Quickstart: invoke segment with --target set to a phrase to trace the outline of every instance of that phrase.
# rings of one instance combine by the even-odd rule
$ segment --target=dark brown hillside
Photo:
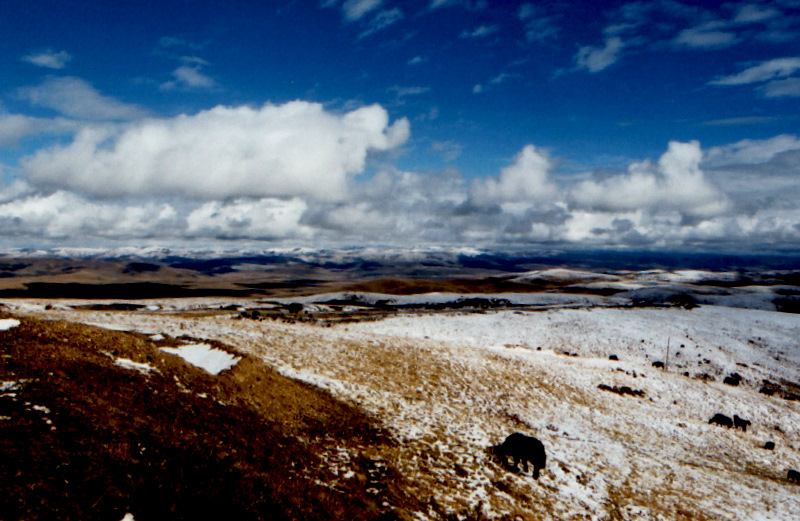
[[[21,325],[0,333],[0,451],[3,471],[0,475],[0,510],[2,519],[119,520],[128,512],[136,519],[342,519],[355,520],[411,518],[410,511],[424,508],[404,493],[399,475],[368,458],[372,448],[391,442],[363,413],[312,387],[281,376],[248,358],[216,377],[158,350],[158,345],[147,337],[75,324],[21,319]],[[115,364],[119,358],[148,364],[154,369],[146,373]],[[352,456],[337,467],[328,460],[341,447]]]

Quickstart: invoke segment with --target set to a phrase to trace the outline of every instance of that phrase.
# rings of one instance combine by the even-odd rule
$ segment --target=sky
[[[0,247],[139,245],[222,247],[358,246],[363,245],[618,249],[797,253],[800,238],[800,0],[709,2],[645,0],[631,2],[443,0],[158,1],[6,2],[0,16]]]

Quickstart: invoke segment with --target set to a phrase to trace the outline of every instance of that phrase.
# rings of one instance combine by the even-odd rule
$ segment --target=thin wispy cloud
[[[527,3],[520,6],[517,12],[517,16],[524,26],[525,30],[525,37],[528,42],[544,42],[555,38],[559,32],[559,27],[556,25],[555,18],[544,14],[541,7]]]
[[[48,50],[37,53],[33,53],[22,57],[21,60],[28,63],[41,67],[59,70],[65,68],[72,59],[71,55],[65,51],[59,51]]]
[[[176,90],[210,89],[217,87],[217,82],[212,78],[201,72],[201,65],[183,65],[172,71],[173,79],[163,83],[159,86],[163,90]]]
[[[370,12],[382,6],[384,0],[345,0],[341,6],[344,16],[347,21],[355,21],[360,19]]]
[[[733,32],[723,30],[726,25],[720,22],[711,22],[699,26],[683,30],[673,39],[673,44],[678,47],[682,47],[698,49],[716,49],[728,47],[735,45],[740,42],[740,38]]]
[[[488,8],[489,4],[486,0],[430,0],[429,9],[436,9],[444,7],[454,7],[456,6],[464,8],[468,10],[479,11]]]
[[[769,5],[748,3],[740,6],[737,10],[735,15],[732,20],[733,23],[742,24],[746,24],[759,23],[774,19],[781,16],[781,11],[773,6]]]
[[[625,46],[621,38],[617,37],[612,37],[607,39],[603,47],[587,46],[581,47],[574,57],[574,61],[577,69],[584,69],[591,73],[596,73],[604,70],[616,63],[620,57],[621,53]]]
[[[481,25],[471,30],[465,30],[460,33],[459,37],[463,39],[472,39],[485,38],[499,32],[500,28],[498,25]]]
[[[775,117],[755,116],[745,116],[741,117],[719,119],[703,122],[703,125],[710,126],[729,126],[752,125],[759,125],[769,123],[775,120]]]
[[[364,38],[383,30],[392,25],[402,20],[405,16],[400,8],[395,7],[391,9],[379,11],[369,22],[366,29],[359,36],[359,38]]]
[[[88,81],[74,77],[52,77],[37,85],[18,89],[18,97],[34,105],[51,109],[56,111],[62,115],[79,119],[105,121],[131,120],[147,116],[147,111],[137,106],[125,103],[99,93]]]
[[[741,85],[778,79],[787,77],[792,75],[800,70],[800,57],[785,57],[766,61],[759,64],[749,67],[738,73],[716,79],[710,82],[711,85],[721,85],[725,86],[736,85]]]

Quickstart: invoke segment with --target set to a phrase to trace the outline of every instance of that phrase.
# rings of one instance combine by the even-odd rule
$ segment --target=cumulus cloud
[[[633,163],[626,174],[617,175],[604,179],[583,181],[573,188],[570,194],[571,202],[578,208],[608,212],[655,211],[674,210],[685,216],[698,217],[709,217],[721,214],[728,208],[728,201],[724,194],[708,181],[700,167],[703,156],[699,143],[694,141],[688,143],[670,142],[667,152],[663,154],[657,163],[649,161]]]
[[[186,218],[186,236],[191,237],[212,237],[218,239],[244,239],[275,240],[288,238],[295,239],[310,239],[313,235],[313,230],[309,227],[301,224],[300,220],[308,207],[306,202],[298,198],[286,200],[271,198],[241,199],[225,202],[215,201],[207,202],[191,211]]]
[[[155,235],[178,238],[181,231],[180,223],[176,219],[176,212],[170,205],[153,203],[122,205],[114,203],[98,203],[65,191],[58,191],[48,195],[31,195],[0,204],[0,221],[5,235],[29,238],[37,237],[47,239],[98,237],[117,239],[151,237]]]
[[[40,85],[20,88],[17,95],[34,105],[45,107],[56,111],[63,115],[78,119],[120,121],[140,118],[146,115],[146,111],[134,105],[127,104],[101,94],[90,84],[84,80],[74,77],[49,77]]]
[[[236,191],[236,172],[231,179],[233,189],[220,183],[216,194],[203,192],[203,199],[188,199],[183,192],[164,189],[170,182],[139,176],[139,183],[156,185],[148,190],[129,189],[129,170],[115,171],[119,176],[93,180],[98,183],[118,182],[122,187],[113,199],[101,199],[67,190],[44,191],[44,185],[19,182],[0,188],[0,234],[20,240],[50,239],[59,242],[118,239],[160,243],[221,240],[334,244],[541,244],[642,247],[687,247],[712,244],[739,247],[800,244],[800,189],[795,181],[800,172],[800,137],[785,134],[766,140],[746,140],[703,152],[697,142],[671,142],[661,158],[631,163],[626,172],[575,181],[568,175],[554,176],[556,161],[541,149],[527,144],[498,175],[469,183],[456,168],[425,174],[388,168],[351,180],[340,197],[319,196],[332,186],[323,174],[315,179],[319,186],[312,191],[294,187],[292,192],[262,189],[277,180],[269,175],[254,181],[248,194]],[[172,133],[198,132],[222,125],[221,132],[210,137],[210,141],[228,135],[227,149],[216,148],[196,164],[252,143],[232,134],[264,134],[259,109],[250,109],[250,125],[242,125],[240,109],[222,109],[196,128],[196,116],[183,116],[186,128],[169,119],[163,127],[130,124],[107,140],[102,150],[109,154],[110,172],[135,155],[121,156],[123,134],[140,134],[138,143],[170,143],[166,148],[147,149],[146,161],[172,163],[170,154],[195,146],[172,138]],[[344,156],[326,156],[325,148],[347,147],[344,141],[354,139],[360,149],[368,148],[365,136],[354,138],[343,129],[347,118],[363,121],[351,123],[386,146],[399,144],[408,135],[402,124],[395,132],[374,106],[343,114],[330,114],[317,107],[316,117],[330,118],[331,139],[304,143],[308,150],[321,150],[330,168]],[[267,106],[285,118],[285,125],[269,124],[270,133],[291,133],[300,120],[285,106]],[[291,149],[280,176],[296,176],[297,159]],[[206,171],[181,178],[202,185]],[[101,151],[89,149],[88,165],[101,160],[93,156]],[[222,115],[240,123],[221,125]],[[177,174],[168,168],[160,171],[168,178]],[[305,103],[293,109],[312,110]]]
[[[480,205],[498,203],[543,201],[551,198],[556,193],[556,188],[548,178],[553,167],[553,162],[545,151],[538,149],[533,145],[527,145],[514,159],[514,163],[502,169],[498,177],[492,177],[475,181],[471,187],[470,198],[476,204]]]
[[[50,49],[41,52],[27,55],[21,58],[22,61],[41,67],[56,69],[63,69],[72,60],[72,56],[65,51],[59,51],[57,52]]]
[[[581,47],[574,57],[577,69],[586,69],[591,73],[595,73],[603,70],[611,66],[619,59],[621,51],[625,46],[621,38],[615,36],[607,38],[603,47],[589,46]]]
[[[170,119],[146,119],[114,129],[106,127],[83,128],[70,144],[43,149],[21,161],[29,181],[37,186],[67,189],[101,197],[119,197],[131,195],[176,195],[193,198],[212,199],[243,197],[305,196],[317,199],[340,199],[346,197],[349,178],[364,171],[368,153],[391,150],[402,145],[409,137],[409,122],[404,118],[390,125],[387,111],[378,105],[367,106],[342,115],[326,112],[320,104],[297,101],[281,105],[267,104],[260,108],[219,106],[193,115],[183,115]]]

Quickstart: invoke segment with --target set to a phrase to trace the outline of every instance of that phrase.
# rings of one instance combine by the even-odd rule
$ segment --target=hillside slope
[[[800,375],[798,347],[800,316],[772,312],[701,307],[690,311],[671,309],[553,309],[535,313],[511,311],[480,313],[457,312],[405,314],[379,321],[324,326],[241,319],[240,312],[198,312],[196,301],[192,310],[118,312],[26,307],[28,313],[176,338],[185,335],[230,346],[286,376],[308,382],[374,417],[395,442],[373,444],[366,451],[402,475],[402,492],[429,506],[418,518],[435,519],[448,512],[457,519],[590,520],[793,520],[800,504],[800,486],[786,479],[787,469],[800,467],[800,402],[794,400]],[[538,437],[547,448],[548,464],[538,481],[525,473],[509,472],[485,451],[515,430]],[[321,456],[319,468],[328,471],[331,487],[346,486],[355,458],[352,446],[339,445]],[[753,422],[745,432],[707,423],[715,413],[736,414]],[[650,362],[664,359],[666,339],[671,337],[672,357],[667,372],[653,367]],[[743,378],[736,388],[721,381],[733,371]],[[771,396],[759,392],[766,379],[775,393]],[[763,449],[765,441],[774,441],[775,450]],[[219,301],[208,301],[208,309],[219,309]]]
[[[403,491],[402,480],[376,455],[390,439],[369,417],[318,389],[281,376],[246,355],[232,368],[215,377],[158,348],[181,342],[69,323],[22,318],[19,324],[7,318],[0,333],[0,452],[3,456],[0,502],[1,519],[120,520],[129,512],[136,519],[355,519],[412,519],[410,511],[424,508]],[[322,460],[347,448],[350,479],[339,479]]]

